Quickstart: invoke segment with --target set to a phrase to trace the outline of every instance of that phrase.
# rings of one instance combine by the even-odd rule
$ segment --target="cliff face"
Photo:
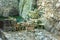
[[[46,21],[45,25],[45,29],[49,31],[54,33],[60,35],[60,30],[59,32],[60,26],[59,28],[60,24],[60,18],[59,13],[60,15],[59,11],[60,9],[59,8],[60,6],[58,6],[60,2],[57,0],[53,1],[54,2],[50,1],[46,1],[45,4],[45,12],[44,17]],[[54,5],[54,3],[55,3],[55,4]],[[56,32],[57,32],[58,33],[56,33]]]
[[[30,36],[32,36],[33,35],[34,37],[32,38],[32,40],[35,40],[36,39],[36,40],[55,40],[55,38],[52,38],[52,36],[51,37],[49,35],[50,35],[50,33],[57,34],[57,35],[60,35],[60,0],[0,0],[0,18],[2,15],[3,17],[8,17],[10,19],[14,20],[14,21],[12,21],[12,23],[8,21],[8,23],[5,21],[5,25],[6,25],[6,22],[8,26],[7,27],[8,27],[8,30],[10,30],[10,28],[8,26],[10,26],[10,23],[12,27],[12,24],[14,24],[14,27],[15,29],[12,30],[16,30],[17,27],[17,30],[21,30],[22,29],[23,30],[25,28],[26,29],[25,31],[26,31],[26,34],[24,34],[24,31],[23,34],[19,34],[18,32],[17,35],[18,38],[17,39],[14,37],[14,33],[12,32],[12,34],[11,33],[5,34],[7,37],[8,40],[10,38],[10,40],[11,40],[11,38],[14,40],[16,39],[16,40],[21,40],[19,35],[23,35],[22,37],[23,37],[22,39],[24,40],[23,38],[26,37],[25,40],[30,40]],[[32,32],[30,33],[30,32],[28,32],[28,31],[32,31],[33,29],[34,33],[32,33]],[[44,31],[41,32],[41,30],[40,29],[43,29]],[[17,21],[17,23],[14,24],[14,21],[16,22]],[[2,22],[0,24],[4,24]],[[6,29],[5,30],[7,29],[6,26],[5,26]],[[13,35],[13,38],[12,38],[12,35]],[[35,29],[37,29],[36,31]],[[26,34],[28,34],[28,36]],[[46,33],[49,32],[49,33]],[[24,20],[22,21],[22,20]],[[9,25],[8,24],[9,23]],[[48,31],[46,32],[46,31]],[[9,36],[9,35],[11,35]],[[27,38],[27,37],[29,37]],[[0,21],[1,21],[1,20]],[[21,21],[21,22],[20,21]],[[38,30],[39,29],[39,30]],[[27,30],[27,31],[26,30]],[[45,31],[46,30],[46,31]],[[30,34],[29,34],[30,33]],[[32,33],[32,34],[31,33]],[[8,34],[9,34],[9,35]],[[24,35],[23,35],[24,34]],[[30,34],[31,34],[31,35]],[[16,35],[15,35],[16,36]],[[11,36],[11,37],[10,37]],[[24,37],[23,36],[24,36]],[[9,38],[8,38],[9,37]],[[48,37],[49,37],[49,38]],[[41,39],[40,39],[41,38]]]
[[[10,14],[11,13],[11,9],[14,9],[12,10],[13,12],[15,8],[17,12],[18,8],[18,1],[16,0],[0,0],[0,8],[1,12],[0,10],[0,16],[8,17]],[[15,11],[14,13],[11,14],[14,14],[15,13],[16,15]]]
[[[0,12],[0,16],[4,16],[4,17],[13,16],[14,15],[16,16],[17,15],[18,16],[18,15],[21,16],[24,20],[28,20],[29,21],[30,19],[38,19],[43,22],[42,23],[44,25],[44,27],[47,30],[56,33],[55,30],[59,32],[60,28],[59,26],[60,25],[59,21],[60,21],[60,16],[59,16],[60,15],[59,9],[60,10],[59,2],[60,3],[59,0],[6,0],[6,1],[5,0],[0,0],[0,10],[2,11]],[[18,20],[20,20],[20,18],[17,17]],[[28,19],[29,19],[29,20]],[[31,20],[32,21],[32,20]],[[57,27],[56,27],[57,26]]]

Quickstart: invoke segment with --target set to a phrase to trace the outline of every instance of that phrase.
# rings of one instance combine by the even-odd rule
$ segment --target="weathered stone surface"
[[[57,40],[59,39],[55,38],[56,37],[45,30],[40,30],[36,29],[35,32],[35,40]]]
[[[46,30],[47,30],[54,33],[54,34],[57,34],[60,35],[60,30],[59,29],[60,29],[60,5],[59,5],[59,2],[56,0],[54,2],[53,0],[50,0],[50,1],[49,0],[45,0],[45,3],[44,3],[45,5],[44,6],[45,6],[45,11],[44,12],[45,14],[43,14],[43,16],[41,20],[43,23]],[[52,2],[53,1],[53,2]],[[56,6],[57,5],[57,6]]]
[[[48,32],[44,30],[35,29],[35,32],[29,32],[25,31],[21,32],[3,32],[5,36],[8,40],[59,40],[54,36],[56,35],[53,35]]]
[[[9,11],[11,13],[11,9],[13,9],[12,11],[14,11],[14,8],[15,8],[17,12],[18,8],[18,1],[16,0],[0,0],[0,8],[1,12],[0,10],[0,16],[8,17],[9,15]],[[15,13],[12,13],[12,15],[13,14]]]

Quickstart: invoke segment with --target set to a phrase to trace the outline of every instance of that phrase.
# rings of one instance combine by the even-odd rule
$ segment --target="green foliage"
[[[37,10],[35,11],[30,11],[28,15],[29,15],[30,18],[34,19],[38,19],[40,17],[38,11]]]

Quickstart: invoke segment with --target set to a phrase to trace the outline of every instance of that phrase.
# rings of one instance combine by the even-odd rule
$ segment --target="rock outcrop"
[[[18,1],[16,0],[0,0],[0,8],[1,12],[0,10],[0,16],[8,17],[10,14],[15,14],[13,13],[17,14],[18,13]],[[15,12],[16,10],[17,12]],[[12,11],[12,12],[11,13],[11,11]]]
[[[60,6],[58,6],[59,5],[59,1],[55,0],[53,3],[52,1],[47,1],[45,2],[45,14],[44,14],[44,21],[45,21],[45,25],[44,26],[46,30],[50,31],[51,32],[58,35],[60,35],[60,30],[59,29],[60,29],[60,16],[59,16],[60,15],[60,12],[59,11],[60,9],[59,8]],[[55,4],[54,3],[55,3]],[[56,6],[57,5],[57,6]]]
[[[3,32],[3,33],[8,40],[60,40],[58,39],[57,39],[55,35],[53,35],[48,32],[44,30],[41,30],[35,29],[35,32],[26,32],[28,31],[20,32]]]

